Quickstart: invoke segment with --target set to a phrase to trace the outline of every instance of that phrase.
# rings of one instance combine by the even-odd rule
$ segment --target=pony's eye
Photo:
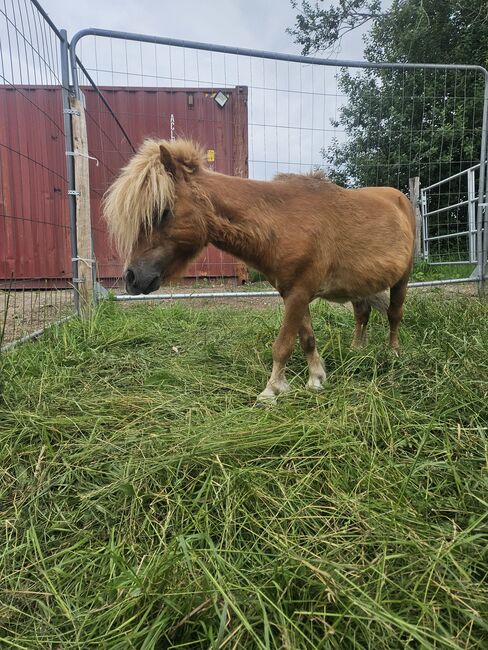
[[[156,212],[155,213],[153,217],[153,221],[154,225],[158,225],[164,222],[170,214],[170,209],[166,208],[162,213]]]

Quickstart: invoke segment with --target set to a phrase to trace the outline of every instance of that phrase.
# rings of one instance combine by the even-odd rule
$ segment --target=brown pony
[[[109,189],[104,200],[104,214],[121,256],[126,260],[124,277],[129,294],[149,293],[159,288],[161,282],[181,273],[189,262],[209,243],[234,255],[263,273],[283,297],[285,309],[283,322],[272,349],[273,365],[271,376],[259,398],[272,401],[288,387],[285,377],[285,367],[298,336],[309,367],[308,387],[319,390],[326,375],[322,361],[317,351],[308,304],[318,297],[338,302],[352,301],[356,324],[353,346],[363,346],[367,338],[366,329],[372,305],[387,310],[390,328],[390,347],[396,351],[398,347],[398,333],[414,250],[415,218],[409,200],[400,192],[388,187],[347,189],[332,184],[321,172],[309,175],[279,174],[271,181],[257,181],[215,173],[205,168],[203,150],[186,140],[168,141],[146,140]]]

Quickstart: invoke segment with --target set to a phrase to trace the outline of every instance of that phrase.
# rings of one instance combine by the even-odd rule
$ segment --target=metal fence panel
[[[332,178],[348,186],[371,185],[390,185],[407,192],[410,177],[419,176],[423,187],[430,187],[430,193],[422,192],[424,257],[432,253],[434,263],[468,262],[473,266],[478,257],[484,197],[485,168],[480,168],[480,160],[486,156],[486,130],[487,110],[486,71],[478,66],[391,64],[327,60],[103,30],[89,29],[75,34],[72,44],[72,70],[75,87],[82,83],[83,77],[76,62],[76,53],[94,82],[108,94],[111,88],[123,88],[127,95],[169,89],[174,94],[191,94],[192,89],[206,89],[213,110],[205,113],[207,133],[217,129],[217,114],[224,128],[232,126],[232,111],[227,111],[226,100],[232,88],[245,86],[247,90],[248,171],[251,178],[268,179],[278,172],[305,172],[317,167],[324,168]],[[116,115],[137,148],[144,136],[192,136],[193,105],[188,104],[175,122],[175,112],[156,105],[165,126],[160,126],[154,120],[154,108],[134,100],[128,112],[116,111]],[[202,143],[220,157],[216,134],[211,142]],[[199,282],[191,282],[190,293],[202,290],[201,277]],[[104,157],[92,136],[90,145]],[[468,280],[453,273],[452,280]],[[180,285],[173,291],[187,295]],[[250,270],[250,280],[261,278]],[[138,133],[130,129],[135,120]],[[107,186],[112,178],[109,173],[105,180]],[[92,219],[98,223],[98,209]],[[451,184],[442,183],[451,176]]]
[[[473,264],[477,262],[477,217],[479,197],[480,163],[421,189],[421,205],[423,224],[423,253],[424,260],[433,265],[446,264]]]
[[[48,325],[70,316],[76,312],[72,280],[70,216],[67,197],[68,185],[66,159],[65,125],[61,94],[67,71],[67,48],[60,33],[51,23],[37,2],[19,2],[6,3],[0,13],[0,113],[2,117],[0,124],[0,345],[9,347],[20,340],[36,335]],[[65,56],[64,76],[62,62],[62,48]]]
[[[390,185],[407,192],[410,178],[420,177],[423,259],[433,265],[478,267],[471,277],[461,277],[453,271],[450,280],[411,283],[415,286],[476,281],[483,287],[488,246],[486,176],[488,109],[488,73],[480,66],[393,64],[329,60],[95,29],[77,32],[71,46],[71,71],[75,92],[85,100],[91,163],[91,202],[93,239],[98,260],[98,280],[119,290],[121,265],[110,245],[99,210],[103,193],[144,137],[192,137],[206,148],[208,166],[225,173],[267,180],[280,171],[300,173],[319,167],[345,186]],[[48,325],[71,317],[78,312],[75,184],[69,94],[68,44],[65,32],[59,31],[36,0],[15,0],[0,10],[0,271],[0,345],[5,348],[38,335]],[[187,280],[155,296],[130,299],[155,299],[229,295],[275,295],[261,276],[230,256],[210,247],[189,269]],[[128,299],[122,291],[116,298]]]

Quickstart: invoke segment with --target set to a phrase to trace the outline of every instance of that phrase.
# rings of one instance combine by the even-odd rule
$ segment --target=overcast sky
[[[130,2],[117,0],[86,0],[76,3],[71,0],[43,0],[42,4],[57,26],[66,28],[70,37],[81,28],[94,27],[136,32],[169,37],[259,49],[285,52],[300,53],[300,48],[292,42],[292,37],[285,32],[286,28],[294,25],[296,12],[287,0],[140,0]],[[340,58],[362,59],[363,42],[361,38],[364,28],[347,35],[344,39],[340,54]],[[326,0],[325,5],[332,4]]]
[[[344,99],[337,82],[337,68],[278,62],[203,53],[195,55],[195,51],[149,45],[89,37],[80,42],[77,53],[99,86],[226,87],[243,84],[249,88],[248,113],[249,172],[254,178],[270,178],[278,171],[305,171],[323,162],[321,151],[328,148],[335,141],[344,141],[345,133],[333,125]],[[76,3],[71,0],[41,0],[44,8],[58,28],[66,28],[70,40],[78,30],[94,27],[261,50],[300,54],[300,48],[285,29],[294,26],[297,12],[287,0],[121,0],[86,0]],[[366,26],[347,35],[329,58],[362,60]],[[182,134],[182,125],[175,122],[174,131],[177,136]],[[333,4],[333,0],[324,0],[324,7]],[[119,115],[123,122],[127,116]]]

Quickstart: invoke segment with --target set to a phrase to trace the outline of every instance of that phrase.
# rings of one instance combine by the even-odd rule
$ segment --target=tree
[[[345,34],[358,28],[375,18],[381,18],[381,0],[339,0],[338,4],[327,9],[323,9],[323,2],[312,4],[306,0],[301,3],[301,14],[297,14],[295,27],[285,30],[293,36],[296,43],[300,44],[304,55],[321,51],[330,51],[337,47]],[[296,9],[298,5],[298,0],[291,0],[292,7]]]
[[[336,141],[323,153],[332,178],[349,185],[389,184],[406,189],[409,176],[419,175],[425,184],[434,182],[479,162],[484,81],[482,75],[470,72],[368,70],[361,72],[342,70],[339,75],[339,88],[347,98],[339,113],[335,126],[342,129],[347,136],[345,141]],[[451,63],[487,65],[488,61],[488,5],[485,0],[394,0],[387,11],[382,11],[380,0],[339,0],[337,4],[325,9],[322,1],[312,4],[302,0],[294,28],[288,30],[306,54],[330,50],[343,35],[368,21],[371,26],[365,40],[365,59],[372,62]],[[297,0],[292,0],[292,6],[298,8]]]
[[[409,177],[419,176],[424,187],[441,180],[479,163],[483,110],[484,74],[468,71],[434,71],[426,69],[411,71],[343,69],[338,74],[338,86],[346,98],[333,125],[343,132],[343,137],[332,142],[322,153],[330,178],[346,186],[389,185],[407,191]],[[365,38],[364,59],[373,62],[392,62],[488,65],[488,3],[484,0],[393,0],[389,8],[383,9],[380,0],[337,0],[336,4],[326,8],[321,0],[312,4],[305,0],[301,4],[294,28],[288,30],[305,54],[331,51],[346,33],[368,23],[370,28]],[[468,208],[464,207],[437,212],[431,223],[430,235],[440,235],[467,230]],[[429,211],[445,208],[467,198],[467,179],[464,175],[440,187],[429,206]],[[430,250],[441,259],[447,254],[452,259],[463,259],[463,239],[436,239]],[[297,0],[292,0],[292,6],[298,8]]]

